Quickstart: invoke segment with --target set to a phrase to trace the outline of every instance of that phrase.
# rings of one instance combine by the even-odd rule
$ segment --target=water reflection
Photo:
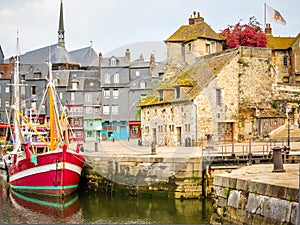
[[[150,223],[169,224],[199,224],[208,223],[212,205],[211,201],[193,200],[187,200],[183,201],[171,199],[153,198],[146,199],[144,198],[137,198],[122,196],[110,196],[103,194],[85,194],[81,193],[70,196],[62,201],[60,199],[40,197],[33,195],[27,195],[12,191],[4,179],[0,177],[0,223],[44,223],[48,223],[57,224],[62,223],[66,224],[77,223],[85,224],[90,223],[96,224],[107,223],[141,223],[146,224]]]

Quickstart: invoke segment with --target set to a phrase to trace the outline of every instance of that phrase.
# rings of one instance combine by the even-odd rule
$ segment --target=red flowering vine
[[[264,47],[266,47],[267,41],[267,40],[266,36],[261,27],[261,24],[253,17],[251,17],[248,24],[243,24],[245,25],[240,24],[240,22],[235,25],[230,25],[225,29],[221,32],[221,36],[225,39],[225,48],[232,48],[238,46]]]

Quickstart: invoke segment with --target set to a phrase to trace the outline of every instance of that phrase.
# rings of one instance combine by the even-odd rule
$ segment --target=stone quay
[[[264,161],[270,164],[272,157],[272,146],[265,143],[252,143],[251,148],[249,144],[241,145],[235,145],[233,154],[231,145],[215,147],[210,146],[202,147],[193,147],[141,146],[136,138],[131,140],[115,141],[87,142],[83,145],[84,148],[83,153],[87,162],[83,172],[82,180],[87,191],[91,192],[104,191],[113,193],[124,193],[135,196],[140,195],[161,195],[168,197],[187,199],[192,198],[198,198],[215,195],[215,189],[213,179],[216,175],[228,171],[232,171],[244,165],[259,164]],[[299,162],[299,143],[291,142],[291,150],[285,160],[289,162]],[[251,169],[248,165],[246,168]]]
[[[283,164],[283,170],[279,172],[275,172],[275,164],[261,164],[242,167],[236,170],[215,175],[214,178],[214,185],[216,204],[216,212],[212,217],[211,224],[299,224],[299,164]]]

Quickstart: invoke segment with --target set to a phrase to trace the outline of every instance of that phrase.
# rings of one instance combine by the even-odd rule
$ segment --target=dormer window
[[[163,90],[159,90],[158,92],[159,96],[159,101],[162,101],[163,99]]]
[[[117,62],[116,58],[111,58],[110,65],[112,66],[116,66]]]
[[[175,89],[176,95],[176,99],[180,98],[180,93],[181,95],[180,90],[180,86],[176,86]]]

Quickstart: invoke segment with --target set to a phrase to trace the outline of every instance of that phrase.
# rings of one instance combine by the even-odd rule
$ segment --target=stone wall
[[[195,134],[196,124],[194,123],[196,115],[196,106],[190,102],[186,102],[178,105],[177,103],[172,104],[168,103],[155,106],[148,107],[144,107],[142,111],[141,121],[142,125],[142,129],[143,133],[142,138],[143,145],[148,146],[154,141],[156,141],[156,144],[160,146],[166,145],[171,146],[178,146],[185,145],[186,137],[192,142],[196,139]],[[154,128],[156,133],[154,133]]]
[[[216,204],[216,214],[212,217],[213,223],[220,223],[245,224],[298,224],[298,204],[299,198],[298,194],[299,190],[288,186],[289,185],[277,185],[256,181],[254,178],[250,179],[246,179],[242,176],[238,177],[224,176],[220,176],[216,175],[214,178],[214,184]],[[255,177],[255,173],[253,175],[249,177]],[[249,174],[251,173],[251,169],[249,169]]]
[[[202,158],[192,158],[188,159],[182,158],[164,158],[160,157],[154,158],[124,157],[120,158],[116,157],[92,157],[90,156],[86,158],[91,166],[84,168],[82,177],[85,190],[90,192],[105,191],[109,191],[113,192],[121,189],[131,195],[137,195],[152,192],[160,193],[171,198],[192,199],[196,199],[202,196]],[[210,181],[206,193],[211,194],[212,179]]]

